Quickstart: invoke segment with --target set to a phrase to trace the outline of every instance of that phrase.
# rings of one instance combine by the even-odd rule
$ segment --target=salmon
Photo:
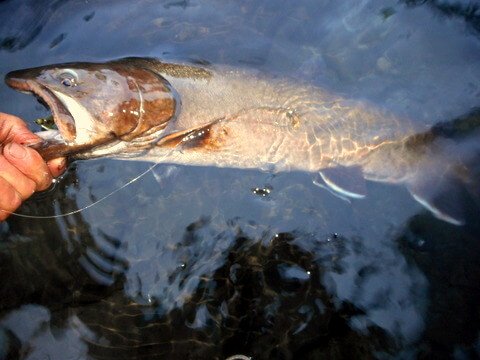
[[[6,75],[6,83],[16,90],[32,93],[41,99],[50,109],[58,129],[39,132],[44,141],[36,148],[46,160],[62,155],[85,159],[104,156],[188,165],[252,169],[278,172],[301,171],[318,173],[325,187],[341,197],[363,199],[366,195],[365,180],[405,185],[416,200],[438,218],[456,225],[464,224],[464,212],[457,197],[457,186],[473,182],[467,163],[472,160],[471,146],[459,146],[458,137],[466,144],[476,143],[476,122],[468,134],[452,135],[442,130],[452,124],[428,127],[394,115],[365,101],[348,99],[315,86],[244,69],[198,64],[169,63],[150,58],[125,58],[102,63],[67,63],[14,71]]]

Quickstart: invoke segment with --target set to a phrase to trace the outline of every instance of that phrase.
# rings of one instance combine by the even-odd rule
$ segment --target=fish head
[[[7,74],[5,80],[10,87],[23,92],[32,93],[51,110],[58,132],[56,139],[58,151],[58,143],[63,143],[62,149],[71,153],[83,151],[100,146],[105,147],[115,142],[127,142],[162,130],[174,116],[177,101],[169,84],[164,78],[147,69],[118,62],[108,63],[67,63],[14,71]],[[45,144],[45,148],[52,144]]]

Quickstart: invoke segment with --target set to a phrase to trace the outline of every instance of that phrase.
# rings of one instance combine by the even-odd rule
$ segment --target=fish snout
[[[16,70],[18,71],[12,71],[6,74],[5,79],[5,83],[10,87],[16,90],[23,91],[28,91],[30,90],[30,86],[28,84],[29,77],[27,76],[26,72],[21,70]]]

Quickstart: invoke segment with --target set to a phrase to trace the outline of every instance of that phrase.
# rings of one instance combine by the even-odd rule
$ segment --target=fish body
[[[32,92],[43,99],[51,109],[59,132],[50,132],[45,142],[38,149],[45,158],[61,155],[73,155],[79,158],[106,156],[125,157],[190,165],[241,168],[254,168],[277,171],[296,171],[319,172],[326,186],[342,196],[360,198],[365,196],[365,179],[406,185],[414,197],[437,217],[457,225],[463,223],[462,212],[449,201],[438,201],[439,194],[450,188],[451,178],[459,178],[454,171],[445,176],[447,167],[462,167],[451,155],[454,143],[406,119],[401,119],[366,102],[346,99],[315,86],[235,68],[199,65],[167,63],[148,58],[127,58],[104,63],[74,63],[54,65],[11,72],[6,77],[7,84],[19,90]]]
[[[206,68],[205,72],[189,75],[189,68],[174,70],[155,61],[139,59],[136,64],[147,66],[167,80],[179,95],[180,105],[176,118],[169,122],[155,151],[150,153],[155,157],[159,148],[178,145],[177,140],[185,141],[183,154],[173,154],[181,157],[170,161],[195,165],[243,168],[273,168],[279,171],[299,170],[313,172],[336,165],[360,165],[374,148],[391,141],[400,141],[417,131],[412,124],[400,121],[387,113],[358,101],[346,100],[314,86],[300,85],[282,78],[270,78],[257,73],[231,68]]]

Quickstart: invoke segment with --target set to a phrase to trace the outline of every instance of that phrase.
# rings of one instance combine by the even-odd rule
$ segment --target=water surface
[[[136,359],[159,358],[186,359],[223,359],[238,353],[257,359],[444,358],[470,359],[480,356],[480,265],[480,223],[473,199],[464,199],[470,210],[467,225],[459,228],[434,218],[401,187],[368,182],[368,198],[347,203],[313,184],[313,174],[219,169],[159,164],[146,176],[94,206],[71,216],[47,219],[11,218],[0,226],[0,358],[49,359]],[[315,84],[343,96],[369,102],[417,122],[432,125],[474,112],[480,104],[480,9],[473,1],[295,1],[133,1],[0,0],[0,76],[19,68],[71,61],[102,61],[127,56],[155,56],[169,61],[186,60],[244,67]],[[100,159],[74,162],[56,187],[29,200],[18,212],[44,216],[70,212],[90,205],[147,169],[151,164]],[[31,121],[47,112],[31,98],[1,86],[0,109]]]

